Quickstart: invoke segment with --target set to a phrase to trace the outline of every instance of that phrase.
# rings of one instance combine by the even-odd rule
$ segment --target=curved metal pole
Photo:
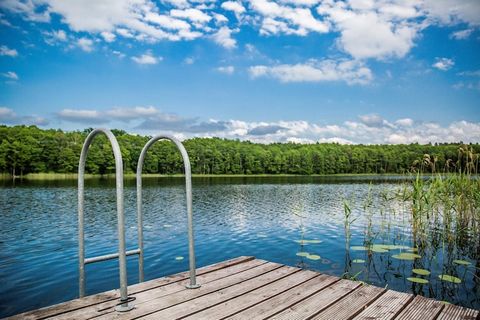
[[[183,159],[185,169],[186,191],[187,210],[188,228],[189,254],[190,282],[186,287],[190,289],[198,288],[201,286],[196,283],[196,268],[194,246],[193,224],[192,201],[191,167],[188,155],[182,143],[174,137],[167,135],[158,135],[149,140],[144,147],[141,152],[137,166],[136,180],[137,184],[137,208],[139,236],[138,238],[139,242],[140,256],[140,268],[139,273],[141,276],[140,281],[143,281],[143,242],[142,209],[142,178],[141,178],[143,166],[146,154],[149,148],[157,141],[163,139],[167,139],[175,143],[181,154]]]
[[[107,129],[100,128],[92,131],[87,137],[82,148],[78,170],[78,215],[79,237],[79,294],[82,298],[85,294],[85,258],[84,235],[84,178],[86,159],[90,145],[95,137],[101,133],[105,134],[109,140],[112,147],[115,159],[116,177],[116,193],[119,243],[118,246],[119,267],[120,273],[120,286],[121,302],[117,307],[117,311],[127,311],[132,308],[128,303],[127,280],[126,260],[125,237],[124,203],[123,186],[123,164],[121,152],[119,145],[115,137],[111,131]]]

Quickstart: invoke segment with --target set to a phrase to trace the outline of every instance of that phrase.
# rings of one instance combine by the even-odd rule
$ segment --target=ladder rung
[[[97,262],[109,260],[114,259],[119,257],[119,254],[117,253],[112,253],[114,254],[109,254],[85,259],[84,264],[88,264]],[[134,255],[136,254],[140,254],[140,249],[136,249],[132,250],[126,251],[126,256]]]

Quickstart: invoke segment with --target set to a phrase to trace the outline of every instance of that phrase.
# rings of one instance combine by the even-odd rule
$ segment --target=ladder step
[[[119,257],[119,254],[117,253],[112,253],[114,254],[110,254],[94,257],[90,258],[86,258],[84,263],[87,264],[103,261],[115,259]],[[136,249],[132,250],[126,251],[126,256],[140,254],[140,249]]]

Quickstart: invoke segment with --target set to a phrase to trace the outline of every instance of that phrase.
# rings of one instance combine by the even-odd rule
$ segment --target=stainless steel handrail
[[[140,250],[139,263],[139,272],[141,281],[143,281],[143,237],[142,206],[142,171],[145,158],[148,149],[157,141],[163,139],[167,139],[173,142],[177,147],[181,153],[184,163],[185,170],[186,190],[187,211],[188,227],[189,253],[190,282],[186,287],[190,289],[198,288],[201,286],[196,283],[195,257],[194,246],[193,224],[192,201],[191,167],[188,155],[182,143],[174,137],[167,135],[157,135],[147,142],[141,152],[137,165],[136,181],[137,183],[137,206],[138,228],[139,232],[138,241],[138,246]]]
[[[126,252],[125,245],[125,227],[124,206],[123,183],[123,162],[120,148],[117,140],[111,131],[107,129],[100,128],[92,131],[87,137],[83,145],[80,157],[78,172],[78,209],[79,253],[79,297],[85,297],[85,264],[119,258],[120,282],[120,291],[121,299],[115,310],[122,312],[128,311],[134,308],[128,301],[126,258],[127,255],[138,254],[142,256],[140,248]],[[111,254],[85,259],[84,232],[84,179],[86,159],[89,148],[94,138],[101,133],[105,134],[109,140],[112,147],[115,159],[116,191],[118,227],[118,236],[119,240],[118,247],[118,253]]]

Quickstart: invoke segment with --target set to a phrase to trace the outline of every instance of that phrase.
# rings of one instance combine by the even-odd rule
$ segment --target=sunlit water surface
[[[432,246],[419,248],[419,258],[412,261],[395,259],[393,255],[400,253],[400,249],[380,253],[368,251],[346,250],[344,220],[344,201],[348,202],[352,210],[351,240],[348,247],[363,246],[367,243],[392,244],[416,247],[416,238],[412,234],[408,205],[386,195],[399,188],[399,179],[394,177],[325,178],[317,177],[252,177],[248,178],[193,178],[193,200],[197,266],[203,266],[243,255],[247,255],[292,266],[297,266],[330,274],[352,278],[396,290],[415,293],[472,308],[480,309],[480,273],[478,239],[446,243],[432,240]],[[78,293],[77,222],[77,194],[76,181],[8,182],[2,181],[0,187],[0,317],[50,305],[76,298]],[[145,274],[146,280],[188,270],[188,253],[184,183],[183,178],[144,178],[143,204],[144,208]],[[113,180],[86,180],[86,257],[110,253],[117,251],[115,188]],[[118,287],[118,262],[115,260],[86,266],[88,295]],[[136,248],[136,197],[134,179],[125,182],[125,198],[127,249]],[[407,281],[407,277],[414,277],[412,268],[422,268],[431,271],[430,276],[419,276],[430,281],[425,286]],[[137,257],[128,257],[128,282],[132,284],[138,282]],[[439,280],[439,274],[451,274],[463,280],[459,285]],[[297,256],[298,251],[321,256],[317,261]],[[471,263],[467,266],[452,264],[452,259],[461,259]],[[429,237],[436,240],[437,226],[431,225]],[[298,241],[303,239],[322,241],[303,245]]]

